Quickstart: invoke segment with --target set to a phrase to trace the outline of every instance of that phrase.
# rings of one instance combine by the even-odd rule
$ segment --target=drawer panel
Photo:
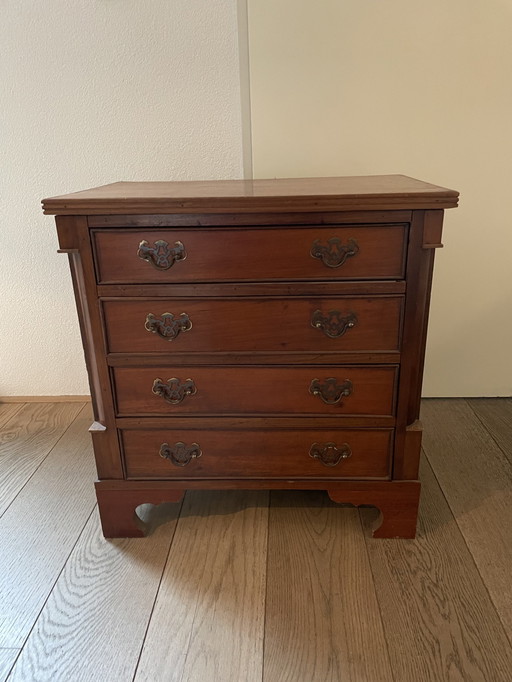
[[[397,351],[399,347],[403,296],[365,298],[361,297],[276,299],[272,298],[230,299],[141,299],[103,300],[108,352],[171,352],[300,351]]]
[[[373,415],[388,416],[393,415],[395,384],[397,370],[394,366],[374,367],[335,366],[331,367],[229,367],[171,366],[164,367],[136,368],[117,368],[113,370],[117,408],[119,416],[156,415],[178,416],[184,414],[196,415],[263,414]]]
[[[246,430],[223,430],[213,431],[181,428],[166,430],[123,430],[122,437],[127,478],[161,478],[165,479],[216,478],[389,478],[393,429],[357,430],[344,429]]]
[[[113,230],[92,230],[98,283],[160,283],[214,281],[374,279],[403,279],[407,225],[357,226],[304,227],[242,230],[214,228],[207,229]]]

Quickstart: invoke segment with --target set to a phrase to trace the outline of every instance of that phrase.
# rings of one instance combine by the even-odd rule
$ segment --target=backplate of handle
[[[187,396],[191,396],[196,394],[197,390],[195,383],[192,379],[188,378],[183,381],[178,378],[174,377],[164,381],[160,378],[156,378],[153,383],[152,389],[152,393],[163,398],[167,402],[172,405],[180,404]]]
[[[359,246],[353,238],[349,238],[345,244],[337,237],[328,238],[327,245],[320,244],[320,240],[315,240],[312,245],[310,253],[312,257],[320,259],[326,267],[337,268],[342,266],[348,258],[355,256],[359,251]]]
[[[357,317],[354,313],[350,313],[343,315],[339,310],[332,310],[324,313],[320,310],[316,310],[313,314],[311,320],[311,325],[321,331],[330,338],[338,338],[344,335],[350,329],[356,325],[358,321]]]
[[[154,267],[159,270],[167,270],[171,268],[175,262],[186,259],[187,254],[184,246],[181,241],[176,241],[173,247],[169,243],[163,240],[156,240],[152,247],[147,240],[142,240],[139,245],[137,255],[139,258],[148,262]]]
[[[317,459],[326,466],[330,467],[334,467],[341,461],[349,458],[353,454],[348,443],[344,443],[338,446],[333,442],[327,442],[325,443],[313,443],[309,453],[310,457]]]
[[[169,341],[176,339],[181,332],[189,331],[192,327],[192,322],[189,316],[184,312],[177,316],[172,313],[167,312],[162,314],[159,318],[152,313],[148,313],[145,320],[145,329],[149,332],[155,333],[162,338]]]
[[[308,390],[314,396],[318,396],[325,404],[332,405],[338,404],[343,405],[341,401],[342,397],[347,397],[351,395],[353,389],[353,385],[351,381],[347,379],[340,383],[338,381],[335,377],[330,377],[322,381],[317,378],[313,379]]]
[[[182,441],[169,445],[168,443],[164,443],[160,446],[159,455],[163,458],[168,460],[176,466],[186,466],[192,459],[202,457],[202,452],[200,446],[196,443],[192,443],[189,447]]]

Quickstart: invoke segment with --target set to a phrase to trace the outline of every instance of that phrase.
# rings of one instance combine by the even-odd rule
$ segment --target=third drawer
[[[275,414],[372,415],[389,416],[393,415],[397,372],[397,366],[333,366],[279,367],[224,366],[218,367],[166,365],[146,368],[118,367],[113,369],[113,375],[118,416],[152,415]]]

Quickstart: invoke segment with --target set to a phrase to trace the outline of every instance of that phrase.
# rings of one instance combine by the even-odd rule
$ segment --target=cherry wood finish
[[[383,367],[325,366],[319,367],[203,367],[168,364],[149,368],[114,368],[113,373],[118,415],[191,415],[266,414],[273,415],[278,413],[333,415],[393,415],[397,367]],[[185,381],[193,380],[194,390],[187,393]],[[154,385],[159,378],[165,387]]]
[[[448,208],[457,206],[458,192],[401,175],[308,178],[263,180],[242,180],[175,182],[119,182],[67,195],[43,199],[43,211],[48,214],[78,214],[88,215],[144,213],[253,213],[272,211],[281,212],[315,212],[347,210],[390,210],[420,208]]]
[[[208,228],[144,230],[109,230],[92,232],[97,262],[98,283],[146,283],[277,280],[400,279],[404,276],[405,247],[407,235],[405,225],[384,225],[378,226],[341,226],[236,230],[232,229]],[[182,243],[187,258],[178,260],[166,269],[159,268],[137,255],[140,242],[146,242],[151,246],[163,241],[169,250],[175,243]]]
[[[325,489],[334,501],[379,507],[382,518],[374,537],[414,537],[420,488],[417,478],[422,429],[418,417],[434,250],[441,245],[443,209],[457,206],[457,192],[402,176],[371,177],[177,183],[120,183],[43,201],[45,213],[56,213],[61,251],[69,253],[94,406],[93,438],[99,478],[96,487],[104,534],[108,537],[139,536],[143,532],[134,510],[139,504],[178,501],[186,489]]]
[[[206,302],[200,298],[136,300],[102,300],[108,348],[109,352],[180,352],[295,351],[399,351],[403,297],[348,298],[268,298],[248,298],[217,299]],[[178,318],[184,312],[190,319],[192,324],[189,330],[170,340],[147,330],[145,324],[148,314],[160,319],[167,312]],[[336,337],[328,336],[323,330],[312,325],[316,311],[329,318],[323,328],[333,326]],[[337,320],[333,312],[339,312],[341,318],[346,319],[351,315],[355,316],[354,326],[344,331],[343,321]]]
[[[390,453],[393,433],[393,429],[373,430],[336,429],[333,425],[330,429],[282,430],[254,430],[236,429],[211,431],[188,429],[185,422],[181,428],[161,430],[122,431],[122,440],[127,478],[149,479],[154,478],[205,478],[209,479],[294,477],[299,478],[385,478],[389,476]],[[186,465],[180,466],[159,454],[163,443],[171,446],[183,442],[187,448],[196,443],[201,451],[200,456],[193,457]],[[339,451],[347,443],[351,453],[334,465],[324,464],[322,460],[309,455],[313,444],[323,445],[334,442]],[[333,445],[325,455],[335,458]]]

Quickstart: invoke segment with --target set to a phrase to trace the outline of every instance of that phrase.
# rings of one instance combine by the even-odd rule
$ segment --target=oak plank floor
[[[4,513],[11,502],[60,438],[86,403],[27,403],[22,406],[7,423],[0,435],[0,516]]]
[[[19,649],[4,649],[0,648],[0,682],[5,682],[10,671],[20,651]]]
[[[512,399],[496,399],[468,399],[467,403],[492,436],[512,465]]]
[[[24,405],[24,403],[0,403],[0,428],[3,428],[12,417],[18,412],[19,412]]]
[[[83,406],[80,414],[11,504],[0,520],[0,635],[0,647],[21,647],[95,505],[95,499],[92,482],[95,476],[93,459],[88,430],[92,417],[91,405]]]
[[[217,680],[224,682],[262,682],[266,557],[268,514],[268,493],[257,491],[205,491],[187,493],[149,627],[135,682],[162,680],[166,682],[202,682]]]
[[[322,492],[279,492],[189,492],[179,513],[177,505],[144,508],[157,530],[146,539],[105,541],[99,528],[92,482],[95,476],[89,433],[92,408],[75,403],[59,414],[59,406],[46,403],[47,412],[36,404],[0,405],[1,445],[0,480],[7,482],[18,459],[24,472],[11,492],[0,521],[0,680],[35,682],[198,682],[325,682],[388,682],[511,682],[512,649],[507,639],[508,577],[512,572],[506,524],[510,516],[510,464],[507,458],[510,401],[467,401],[462,399],[424,402],[425,446],[432,470],[425,456],[422,466],[423,489],[418,537],[415,541],[372,540],[367,533],[374,510],[334,506]]]
[[[424,448],[431,465],[496,607],[511,641],[512,631],[512,467],[493,437],[488,432],[465,401],[438,400],[423,402],[422,415],[425,421]]]
[[[96,509],[83,532],[38,619],[9,677],[9,682],[58,682],[123,681],[132,679],[172,538],[180,505],[163,505],[156,511],[165,517],[166,523],[158,527],[149,538],[106,540],[101,535],[99,517]]]
[[[374,540],[367,536],[366,541],[387,638],[395,682],[451,682],[456,680],[472,682],[509,682],[512,668],[512,651],[501,622],[491,603],[485,586],[428,463],[423,461],[420,474],[423,485],[417,538],[413,540]],[[365,526],[369,529],[372,511],[363,510]]]
[[[269,535],[264,670],[263,682],[294,682],[298,680],[311,680],[317,682],[385,682],[393,680],[382,623],[358,512],[355,508],[342,508],[331,502],[324,492],[272,492]]]

